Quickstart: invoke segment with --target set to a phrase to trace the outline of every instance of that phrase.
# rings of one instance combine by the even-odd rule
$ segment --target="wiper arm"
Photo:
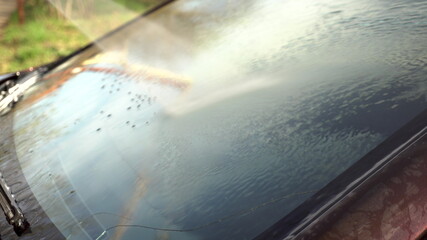
[[[42,70],[34,70],[36,71],[30,72],[19,78],[6,80],[0,82],[0,116],[4,115],[11,111],[15,105],[23,95],[25,91],[37,82],[41,75]]]
[[[9,224],[12,225],[15,232],[20,237],[24,232],[30,228],[30,225],[23,214],[16,201],[13,195],[11,194],[10,189],[6,184],[0,172],[0,205],[4,213]]]

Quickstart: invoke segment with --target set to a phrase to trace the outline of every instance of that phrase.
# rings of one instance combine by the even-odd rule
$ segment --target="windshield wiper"
[[[42,68],[30,72],[10,74],[0,79],[0,117],[10,112],[25,92],[39,80],[42,74],[44,69]],[[0,206],[4,213],[7,221],[13,228],[16,234],[20,236],[30,228],[30,225],[26,219],[22,211],[19,207],[17,202],[6,183],[1,173],[0,174]]]
[[[19,78],[19,74],[12,78],[3,80],[0,83],[0,117],[10,112],[22,96],[23,96],[24,92],[37,82],[41,75],[43,70],[39,69],[32,72],[30,72],[20,77]]]
[[[12,225],[15,232],[19,237],[26,231],[30,228],[30,225],[19,207],[14,197],[10,191],[10,188],[6,184],[1,173],[0,174],[0,205],[4,213],[9,224]]]

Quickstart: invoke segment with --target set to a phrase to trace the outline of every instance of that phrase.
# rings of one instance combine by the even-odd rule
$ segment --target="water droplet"
[[[112,91],[109,91],[110,94],[112,94]]]
[[[126,124],[130,124],[130,121],[127,121]]]
[[[96,130],[97,132],[101,131],[101,128],[99,128]]]
[[[141,105],[139,104],[138,103],[137,108],[140,108]]]
[[[149,123],[150,122],[146,121],[146,125],[149,125]]]
[[[127,110],[131,110],[131,107],[128,107]]]
[[[116,91],[120,91],[119,87],[118,89],[117,87]]]
[[[132,124],[132,128],[135,128],[137,126],[133,125]]]
[[[104,89],[105,87],[105,85],[102,85],[101,89]]]
[[[111,117],[112,115],[113,114],[108,114],[107,117]]]
[[[105,112],[101,110],[100,113],[101,114],[103,114]]]

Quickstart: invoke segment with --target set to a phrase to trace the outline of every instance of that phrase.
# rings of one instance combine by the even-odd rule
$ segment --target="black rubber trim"
[[[357,181],[363,181],[362,176],[367,172],[377,166],[376,165],[386,157],[390,161],[393,157],[392,152],[410,140],[414,136],[424,129],[427,125],[427,110],[425,110],[393,134],[387,139],[375,148],[342,173],[336,178],[299,206],[283,218],[277,222],[254,239],[278,239],[291,238],[298,235],[306,227],[311,224],[311,221],[307,221],[311,215],[319,211],[325,204],[329,202],[340,193],[346,190],[348,185]],[[325,212],[329,209],[325,209],[321,212]],[[387,164],[386,160],[383,164]]]
[[[15,79],[18,77],[16,73],[8,73],[6,74],[0,75],[0,84],[1,84],[6,81],[8,80]]]

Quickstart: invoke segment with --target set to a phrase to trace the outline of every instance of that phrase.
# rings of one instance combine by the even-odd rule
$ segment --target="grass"
[[[72,24],[56,14],[52,14],[52,10],[46,7],[26,9],[27,14],[25,24],[19,25],[17,14],[13,14],[11,19],[3,34],[3,38],[0,41],[0,73],[18,71],[29,67],[41,65],[50,62],[68,54],[89,42],[89,40],[75,27]]]
[[[28,0],[29,4],[26,5],[26,22],[22,26],[18,22],[18,18],[16,13],[13,14],[10,21],[3,34],[3,38],[0,41],[0,73],[12,72],[22,70],[31,67],[39,66],[53,61],[69,54],[90,42],[89,38],[79,31],[79,29],[66,19],[60,16],[53,7],[46,4],[40,4],[41,0]],[[142,12],[153,3],[146,3],[146,0],[113,0],[116,2],[134,11]]]

